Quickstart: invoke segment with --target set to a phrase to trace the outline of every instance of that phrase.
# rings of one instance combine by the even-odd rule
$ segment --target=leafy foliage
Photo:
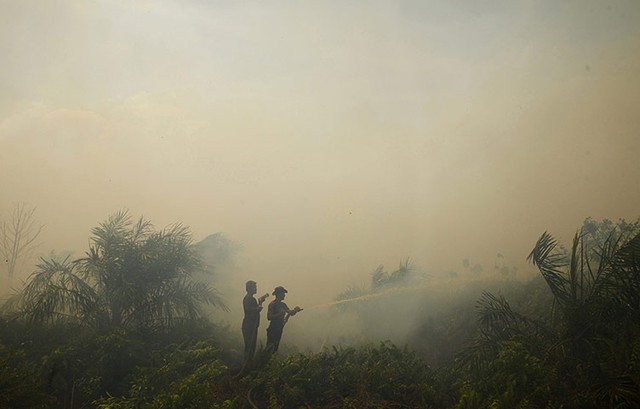
[[[360,347],[339,348],[312,355],[294,354],[282,360],[273,360],[258,373],[253,391],[255,401],[261,403],[257,406],[275,408],[288,407],[351,408],[361,407],[378,408],[403,407],[446,407],[446,395],[441,395],[434,388],[436,375],[428,365],[407,349],[401,349],[390,343],[382,343],[377,347],[369,345]]]
[[[227,370],[226,366],[218,360],[218,350],[209,343],[199,342],[194,345],[186,346],[171,345],[166,349],[154,352],[146,365],[138,367],[134,376],[129,392],[129,396],[120,398],[110,396],[99,400],[97,407],[102,409],[155,408],[180,409],[185,408],[208,408],[227,407],[224,397],[221,401],[216,391],[216,383],[221,381]]]
[[[186,319],[195,319],[201,316],[200,304],[206,303],[226,309],[219,296],[203,282],[194,281],[190,276],[202,267],[198,257],[191,245],[191,236],[188,229],[178,224],[157,232],[148,220],[140,218],[135,224],[125,210],[111,216],[92,231],[90,248],[85,257],[75,260],[42,260],[22,292],[8,305],[30,321],[45,322],[74,321],[96,328],[110,328],[124,326],[168,327]]]
[[[413,267],[409,258],[408,258],[403,262],[401,262],[398,268],[391,273],[384,271],[384,266],[381,265],[371,273],[371,289],[375,292],[405,283],[413,271]]]
[[[21,293],[9,301],[6,307],[20,311],[22,316],[32,322],[79,322],[90,325],[95,325],[99,321],[101,312],[98,308],[98,295],[94,288],[78,274],[78,263],[71,262],[68,257],[61,261],[53,260],[44,260],[37,265],[37,269]]]
[[[557,374],[553,367],[531,353],[523,344],[513,341],[507,341],[502,343],[494,358],[484,362],[484,365],[477,367],[467,373],[468,377],[462,389],[461,396],[456,408],[465,409],[490,407],[507,409],[512,408],[545,407],[552,404],[557,395]]]
[[[544,317],[529,318],[512,310],[506,299],[485,292],[478,303],[478,317],[481,330],[472,347],[460,355],[460,364],[466,371],[468,377],[459,407],[517,407],[513,405],[546,404],[537,397],[547,395],[547,404],[560,404],[566,407],[596,408],[603,407],[619,408],[636,407],[640,404],[640,373],[637,366],[637,346],[640,341],[640,268],[640,229],[638,223],[620,222],[616,224],[606,221],[600,224],[588,219],[583,227],[575,236],[570,250],[564,250],[547,231],[539,238],[529,258],[539,269],[553,297],[553,313],[547,321]],[[534,372],[527,375],[531,384],[527,391],[518,392],[519,384],[506,395],[488,380],[509,373],[515,377],[519,371],[503,365],[506,351],[512,356],[515,351],[522,361],[520,368],[531,367]],[[530,378],[538,372],[538,367],[548,374],[546,378]]]
[[[631,408],[640,406],[640,228],[638,223],[586,221],[567,250],[546,232],[537,242],[529,258],[542,273],[528,284],[505,280],[499,287],[472,283],[479,298],[447,304],[448,312],[434,310],[412,318],[421,322],[414,334],[425,345],[400,348],[391,342],[323,348],[323,352],[277,356],[258,351],[253,370],[241,377],[237,374],[243,360],[238,332],[200,320],[197,304],[207,300],[188,289],[192,273],[202,267],[192,251],[187,231],[176,225],[158,233],[143,218],[133,224],[125,214],[117,214],[95,229],[89,252],[80,260],[54,258],[43,260],[20,296],[13,300],[12,311],[20,313],[0,318],[0,407],[99,407],[104,409],[157,408],[364,408]],[[339,313],[355,313],[369,325],[384,326],[380,318],[391,309],[404,319],[412,309],[398,309],[407,304],[411,270],[408,261],[392,274],[379,267],[372,275],[371,290],[352,286],[338,297],[347,302],[362,301]],[[423,356],[444,356],[458,350],[474,329],[476,335],[456,357],[455,365],[449,359],[439,359],[437,370]],[[418,292],[410,298],[419,306],[436,305],[435,292]],[[193,301],[193,309],[177,294],[181,292]]]
[[[52,399],[46,393],[45,385],[37,375],[37,368],[31,363],[26,360],[24,351],[14,349],[0,344],[0,407],[20,409],[21,408],[30,409],[47,408]]]
[[[354,302],[368,299],[376,295],[394,289],[405,287],[413,277],[414,269],[409,258],[401,262],[398,268],[392,272],[386,272],[383,265],[378,266],[371,274],[370,290],[362,286],[352,285],[340,293],[335,298],[336,306],[343,311]]]

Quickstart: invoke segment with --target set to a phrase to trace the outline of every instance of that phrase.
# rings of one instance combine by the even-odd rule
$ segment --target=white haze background
[[[35,256],[45,256],[52,250],[83,255],[92,227],[123,207],[136,217],[144,214],[159,228],[178,221],[191,228],[196,242],[217,231],[242,246],[227,269],[241,283],[253,277],[263,292],[284,284],[290,291],[287,301],[304,306],[326,303],[352,283],[367,284],[370,272],[381,263],[390,271],[409,256],[418,270],[435,274],[461,270],[463,258],[482,265],[490,275],[498,252],[526,278],[536,273],[524,261],[538,236],[547,229],[567,241],[586,217],[632,220],[638,218],[640,160],[640,3],[636,1],[270,1],[22,1],[0,0],[0,215],[6,219],[19,201],[37,207],[36,218],[45,225]],[[240,303],[236,294],[226,294],[233,313],[226,318],[235,325]],[[25,265],[21,279],[31,271]]]

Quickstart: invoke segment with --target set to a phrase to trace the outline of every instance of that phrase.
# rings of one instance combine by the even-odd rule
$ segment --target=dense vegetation
[[[586,221],[566,250],[547,232],[540,237],[528,259],[541,271],[538,279],[525,283],[509,281],[509,285],[488,285],[480,297],[429,317],[414,332],[410,348],[382,340],[327,347],[320,353],[294,353],[272,356],[259,349],[251,371],[238,377],[243,358],[240,334],[206,320],[200,307],[207,303],[225,308],[217,294],[193,276],[206,269],[192,243],[188,230],[178,225],[157,232],[144,218],[134,223],[126,212],[117,213],[92,231],[91,245],[84,258],[42,260],[21,293],[4,306],[0,327],[0,408],[336,408],[633,408],[640,404],[640,224]],[[343,301],[391,288],[409,279],[411,269],[408,261],[392,274],[379,269],[372,276],[371,290],[352,287],[338,296]],[[359,309],[354,302],[353,311],[366,321],[369,308]]]

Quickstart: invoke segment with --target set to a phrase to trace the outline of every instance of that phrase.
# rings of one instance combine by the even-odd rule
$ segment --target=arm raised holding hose
[[[291,310],[283,301],[287,292],[288,292],[284,287],[280,286],[275,288],[273,294],[276,298],[268,305],[267,319],[271,322],[267,330],[267,349],[272,353],[276,352],[278,349],[284,326],[290,317],[295,315],[303,309],[297,306]]]
[[[287,312],[284,318],[284,323],[288,322],[289,317],[296,315],[299,312],[304,310],[298,306],[297,306],[293,308],[295,309],[289,310],[287,310]]]

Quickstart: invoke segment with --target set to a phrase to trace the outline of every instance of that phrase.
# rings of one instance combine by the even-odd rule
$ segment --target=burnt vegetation
[[[540,274],[530,281],[515,281],[513,269],[500,265],[500,273],[477,286],[459,287],[460,296],[434,306],[434,292],[413,290],[428,286],[432,277],[419,273],[408,258],[390,273],[381,266],[371,273],[369,285],[352,285],[336,296],[334,314],[350,314],[371,326],[390,303],[405,301],[410,290],[417,303],[405,343],[374,337],[324,345],[319,352],[292,351],[274,356],[259,348],[250,371],[238,376],[242,361],[242,342],[239,332],[219,324],[204,309],[208,304],[221,313],[225,310],[224,295],[204,283],[215,260],[204,260],[186,227],[175,225],[159,230],[144,218],[134,220],[127,212],[117,212],[92,230],[88,249],[82,257],[42,259],[21,290],[4,304],[0,321],[0,408],[21,408],[488,408],[631,408],[640,406],[640,223],[586,220],[567,248],[545,231],[534,245],[528,259]],[[483,269],[465,260],[464,267],[477,276]],[[462,279],[450,274],[450,285]]]

